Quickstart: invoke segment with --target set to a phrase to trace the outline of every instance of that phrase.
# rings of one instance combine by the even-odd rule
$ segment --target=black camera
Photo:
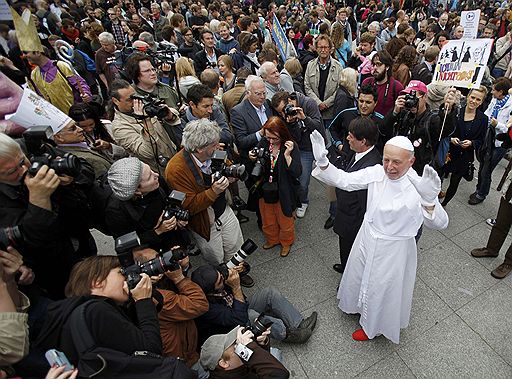
[[[257,245],[251,239],[247,239],[235,255],[227,262],[221,264],[217,266],[217,270],[221,273],[224,278],[227,279],[229,275],[229,269],[239,265],[244,262],[247,257],[253,253],[257,249]],[[250,266],[246,263],[245,265],[245,270],[239,273],[240,277],[241,276],[248,274],[250,270]]]
[[[81,171],[81,164],[79,158],[70,153],[61,154],[54,149],[53,134],[51,127],[47,126],[34,126],[23,133],[25,144],[30,157],[31,165],[28,171],[30,175],[35,176],[42,166],[45,165],[54,170],[57,175],[65,175],[73,177],[77,177]]]
[[[262,311],[251,326],[245,328],[243,332],[250,331],[253,333],[255,339],[263,334],[263,333],[274,323],[271,321],[264,323],[262,319],[265,315]]]
[[[286,117],[292,117],[297,115],[298,113],[296,107],[289,103],[288,103],[284,106],[283,111]]]
[[[255,177],[257,178],[262,176],[267,159],[270,157],[270,152],[264,148],[263,147],[257,148],[259,147],[254,147],[250,152],[251,155],[255,156],[257,160],[256,161],[254,166],[251,172],[251,176]]]
[[[222,176],[236,178],[244,181],[247,179],[247,175],[244,164],[233,164],[228,166],[226,163],[227,156],[227,152],[220,150],[215,150],[211,158],[212,182],[219,180]]]
[[[168,220],[174,216],[177,220],[182,221],[188,221],[190,217],[190,214],[188,210],[183,209],[182,204],[185,199],[186,195],[182,192],[175,190],[173,190],[166,199],[166,206],[162,218],[164,220]]]
[[[406,109],[411,109],[417,107],[419,102],[419,99],[416,94],[416,91],[411,91],[410,93],[406,94],[404,99],[405,101],[405,105],[404,105]]]
[[[0,228],[0,249],[5,250],[9,246],[13,246],[15,247],[22,242],[22,234],[19,226],[8,226],[10,227]]]
[[[179,249],[171,250],[153,259],[143,263],[136,263],[133,258],[132,249],[141,245],[140,239],[135,231],[116,238],[115,247],[122,268],[122,272],[126,279],[129,288],[134,289],[141,279],[141,274],[145,273],[149,276],[155,276],[170,271],[179,269],[179,265],[178,261],[183,259],[188,256],[187,251],[183,249]]]
[[[132,94],[130,99],[139,100],[143,102],[143,109],[148,117],[156,117],[159,119],[163,119],[167,117],[169,113],[169,110],[164,100],[155,97],[150,95],[146,95]]]

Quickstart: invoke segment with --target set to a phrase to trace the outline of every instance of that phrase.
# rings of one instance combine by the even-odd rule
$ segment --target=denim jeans
[[[302,174],[300,178],[300,199],[301,203],[305,204],[309,203],[308,195],[309,187],[313,165],[314,157],[312,151],[300,151],[302,168]]]
[[[495,147],[492,152],[492,156],[490,162],[482,162],[479,168],[478,175],[478,180],[476,190],[477,195],[476,196],[480,199],[485,199],[489,192],[491,183],[492,173],[502,158],[505,156],[507,149],[500,147]]]
[[[249,309],[248,314],[251,325],[260,313],[264,312],[263,322],[273,322],[271,329],[271,337],[277,340],[285,340],[288,328],[297,328],[304,318],[296,308],[275,288],[271,287],[267,287],[256,291],[254,294],[248,297]]]

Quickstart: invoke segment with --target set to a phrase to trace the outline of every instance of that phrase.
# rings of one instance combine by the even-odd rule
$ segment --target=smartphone
[[[69,361],[65,354],[64,353],[54,349],[49,349],[45,354],[45,356],[50,366],[54,366],[55,365],[61,367],[61,366],[65,366],[65,368],[64,372],[72,371],[73,370],[73,366]]]

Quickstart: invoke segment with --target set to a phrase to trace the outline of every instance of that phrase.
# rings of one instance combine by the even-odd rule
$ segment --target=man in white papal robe
[[[437,197],[441,187],[441,181],[433,168],[426,165],[421,178],[412,168],[414,161],[414,147],[408,138],[401,136],[394,137],[386,143],[383,156],[383,164],[348,173],[329,164],[323,138],[320,133],[312,133],[311,138],[313,150],[317,166],[311,175],[327,184],[348,191],[368,189],[367,208],[362,225],[354,242],[338,291],[339,307],[343,312],[352,314],[359,313],[361,329],[356,330],[352,335],[355,340],[362,341],[383,335],[394,343],[399,343],[400,329],[407,327],[409,323],[416,272],[417,260],[417,250],[415,237],[422,224],[431,229],[445,229],[448,224],[448,215],[440,204]]]

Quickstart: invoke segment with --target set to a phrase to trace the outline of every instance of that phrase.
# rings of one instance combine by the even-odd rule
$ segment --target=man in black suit
[[[213,33],[209,29],[204,29],[201,33],[201,40],[205,48],[196,53],[194,60],[194,67],[197,74],[198,75],[208,68],[214,69],[218,74],[218,64],[217,60],[224,53],[215,47],[215,42]]]
[[[262,127],[272,114],[271,106],[266,100],[266,90],[264,82],[260,77],[253,75],[249,75],[245,81],[246,97],[241,103],[232,108],[231,115],[231,124],[240,156],[240,162],[246,166],[248,172],[251,172],[253,165],[252,161],[248,157],[248,152],[257,145],[259,141],[263,138],[263,131]],[[258,200],[250,191],[247,203],[247,209],[256,212],[258,219],[258,224],[261,225],[261,218],[259,213]],[[247,188],[250,189],[254,183],[254,179],[250,176],[245,182]]]
[[[367,190],[362,190],[349,192],[336,188],[337,207],[333,230],[339,236],[340,256],[340,264],[333,264],[333,269],[339,273],[343,273],[354,241],[362,223],[366,211],[367,195]],[[367,117],[359,117],[352,120],[349,125],[347,139],[351,149],[355,153],[352,157],[347,165],[346,171],[351,172],[382,163],[382,158],[375,146],[379,137],[379,129],[371,118]]]

